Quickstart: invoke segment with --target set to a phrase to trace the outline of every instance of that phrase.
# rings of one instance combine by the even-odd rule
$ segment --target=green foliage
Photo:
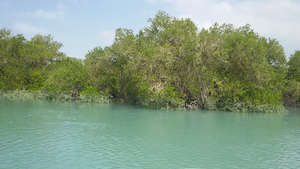
[[[211,99],[207,99],[205,103],[203,108],[207,110],[219,110],[217,108],[217,104],[216,100],[209,98]]]
[[[250,29],[250,25],[247,25],[238,29],[233,29],[230,25],[228,29],[224,24],[225,29],[223,35],[225,39],[224,55],[227,55],[228,63],[223,69],[222,79],[225,83],[222,84],[221,89],[223,92],[222,99],[234,101],[249,102],[256,104],[263,104],[280,105],[282,96],[279,82],[284,79],[284,69],[286,65],[286,61],[283,54],[283,50],[277,50],[276,57],[273,50],[269,48],[282,49],[282,48],[276,41],[272,40],[266,41],[266,39],[260,37]]]
[[[86,83],[85,77],[87,76],[87,72],[82,62],[82,60],[74,58],[67,57],[62,59],[58,60],[57,64],[53,65],[52,66],[52,70],[50,71],[48,79],[45,81],[44,88],[46,91],[58,93],[64,93],[62,92],[72,93],[72,90],[77,90],[80,92],[85,87]]]
[[[47,69],[48,65],[54,63],[56,59],[62,56],[62,53],[58,51],[62,46],[62,44],[53,40],[53,37],[50,35],[46,36],[38,35],[34,36],[30,41],[26,40],[22,34],[18,34],[14,36],[11,34],[10,30],[2,29],[0,32],[0,58],[0,89],[7,90],[25,89],[32,90],[38,90],[42,88],[42,85],[47,78]]]
[[[145,98],[142,100],[141,101],[141,105],[147,108],[165,109],[172,110],[174,109],[179,110],[185,109],[185,103],[184,99],[180,98],[182,97],[182,93],[175,91],[175,87],[166,87],[157,93],[153,93],[150,98]]]
[[[292,55],[291,56],[288,63],[288,79],[293,79],[299,82],[300,82],[300,51],[298,50]]]
[[[300,82],[293,80],[289,80],[287,83],[286,90],[285,88],[284,95],[284,101],[286,106],[295,106],[300,107]]]
[[[7,90],[24,89],[34,91],[44,90],[48,99],[59,99],[90,102],[104,102],[113,100],[140,105],[150,108],[169,109],[198,109],[221,110],[239,112],[284,112],[282,107],[283,93],[285,99],[299,100],[298,89],[300,79],[299,52],[297,50],[288,63],[285,58],[283,48],[275,39],[261,37],[251,29],[249,24],[235,29],[232,24],[214,24],[208,29],[198,30],[196,24],[189,19],[180,19],[169,16],[166,12],[159,11],[154,18],[148,20],[151,25],[134,34],[132,30],[120,28],[116,30],[114,43],[110,46],[105,48],[97,47],[87,53],[84,60],[67,57],[59,51],[62,44],[54,41],[50,35],[46,36],[37,35],[29,41],[21,35],[12,36],[9,30],[4,29],[0,31],[1,40],[0,45],[0,89]]]
[[[285,105],[290,106],[296,106],[300,107],[300,52],[298,49],[290,58],[288,62],[288,71],[287,78],[286,87],[284,91],[284,99]]]
[[[87,54],[85,64],[94,72],[93,77],[100,79],[99,83],[109,90],[114,99],[150,107],[160,108],[181,107],[192,108],[221,109],[231,104],[245,106],[247,102],[256,105],[282,105],[282,91],[284,86],[282,83],[286,77],[287,65],[282,46],[274,39],[267,39],[258,35],[247,25],[236,29],[230,24],[214,24],[211,28],[198,31],[197,26],[189,19],[178,19],[170,16],[160,10],[153,19],[149,19],[151,26],[143,29],[135,36],[131,30],[125,29],[117,29],[114,44],[104,49],[96,48]]]
[[[21,90],[7,91],[0,90],[0,97],[15,100],[38,100],[36,99],[43,100],[50,100],[69,101],[74,101],[74,99],[71,95],[62,93],[48,93],[50,92],[40,90],[36,91]],[[111,102],[111,99],[108,97],[104,95],[94,95],[92,96],[83,94],[79,96],[76,101],[79,102],[98,103],[107,103]]]
[[[223,102],[218,102],[217,105],[217,109],[215,110],[224,111],[228,111],[242,113],[287,113],[288,111],[281,105],[260,104],[254,104],[250,102],[246,102],[230,101],[227,101]]]
[[[15,100],[31,100],[35,99],[35,94],[32,92],[27,91],[23,90],[6,91],[1,90],[0,91],[0,95],[1,97]]]

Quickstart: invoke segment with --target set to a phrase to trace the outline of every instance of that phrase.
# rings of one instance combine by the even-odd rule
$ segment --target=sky
[[[49,34],[53,35],[55,41],[62,42],[64,47],[60,50],[69,56],[84,59],[88,51],[99,46],[103,47],[112,45],[116,28],[123,28],[132,29],[135,33],[144,28],[150,26],[148,19],[153,18],[159,10],[164,11],[170,15],[177,18],[191,18],[197,25],[200,31],[203,28],[209,28],[213,23],[217,22],[221,24],[226,23],[232,24],[237,28],[250,23],[252,29],[261,36],[278,40],[283,47],[287,58],[296,50],[300,50],[300,0],[0,0],[0,29],[7,28],[11,30],[14,35],[18,34],[22,34],[29,40],[36,34],[48,35]]]

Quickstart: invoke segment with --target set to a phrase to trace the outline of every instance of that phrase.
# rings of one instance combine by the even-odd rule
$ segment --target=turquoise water
[[[15,101],[0,99],[0,168],[232,168],[289,168],[300,168],[300,109],[290,108],[289,115],[279,114],[242,114],[227,112],[193,111],[167,111],[143,109],[127,105],[94,105],[74,103],[64,103],[45,101]]]

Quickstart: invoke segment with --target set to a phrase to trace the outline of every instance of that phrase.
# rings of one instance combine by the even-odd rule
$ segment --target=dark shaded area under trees
[[[34,93],[36,98],[82,101],[91,102],[104,102],[117,101],[140,105],[147,108],[170,109],[201,109],[243,112],[284,112],[283,104],[290,106],[300,106],[300,51],[296,51],[287,62],[283,48],[275,39],[261,37],[251,29],[249,24],[239,28],[235,28],[230,24],[214,24],[208,29],[198,30],[197,26],[189,19],[178,19],[170,16],[164,12],[159,11],[154,19],[149,19],[151,26],[141,30],[135,35],[131,29],[117,29],[114,43],[110,46],[105,48],[97,47],[87,53],[84,60],[69,57],[59,51],[63,44],[53,40],[51,35],[46,36],[36,35],[30,40],[26,40],[22,34],[14,35],[7,29],[0,30],[0,85],[1,95],[8,95],[10,91],[22,90]]]

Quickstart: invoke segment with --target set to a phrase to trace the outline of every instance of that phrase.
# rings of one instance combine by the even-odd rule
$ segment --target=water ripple
[[[1,107],[0,114],[0,168],[233,168],[300,168],[300,128],[299,124],[300,118],[300,113],[298,109],[289,115],[271,114],[240,114],[227,112],[165,111],[141,109],[133,106],[121,105],[92,105],[45,102],[25,102],[21,104],[17,102],[0,100]]]

